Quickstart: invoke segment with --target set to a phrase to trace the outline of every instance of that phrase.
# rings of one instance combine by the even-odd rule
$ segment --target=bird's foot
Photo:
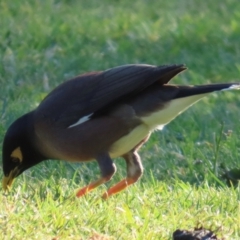
[[[98,181],[93,182],[88,185],[84,187],[79,190],[78,191],[76,195],[77,197],[81,197],[85,195],[92,190],[105,182],[106,182],[106,178],[101,178],[97,180]]]
[[[81,197],[88,193],[89,189],[89,186],[87,186],[77,191],[76,195],[77,197]]]
[[[117,193],[128,187],[130,185],[137,181],[136,180],[129,178],[127,178],[119,182],[102,195],[102,199],[106,200],[106,199],[112,195]]]

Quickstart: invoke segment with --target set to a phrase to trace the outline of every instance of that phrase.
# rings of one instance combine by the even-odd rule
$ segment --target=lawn
[[[139,182],[125,191],[104,201],[99,197],[106,189],[125,176],[125,165],[123,160],[115,159],[119,171],[110,182],[94,191],[85,197],[77,199],[75,195],[76,190],[99,176],[99,169],[96,163],[71,164],[57,161],[47,161],[27,171],[16,180],[11,192],[6,195],[0,186],[0,240],[37,239],[92,239],[139,239],[171,239],[175,229],[192,229],[197,225],[216,230],[217,235],[226,239],[240,239],[240,186],[229,183],[223,175],[228,170],[240,168],[239,156],[240,152],[240,91],[214,93],[204,99],[173,121],[162,131],[154,132],[150,139],[140,151],[145,169],[144,175]],[[0,1],[0,147],[7,128],[16,118],[35,108],[48,92],[60,83],[76,75],[90,71],[101,70],[128,63],[145,63],[157,65],[183,63],[190,69],[173,80],[176,84],[197,84],[240,81],[240,1],[235,0],[215,1],[164,0],[115,1],[105,0],[101,1],[47,0],[38,1],[14,0],[12,1]],[[0,166],[0,177],[4,176]]]

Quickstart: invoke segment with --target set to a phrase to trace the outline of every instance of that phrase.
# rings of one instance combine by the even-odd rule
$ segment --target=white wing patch
[[[68,128],[71,128],[81,124],[89,120],[90,118],[93,114],[93,113],[90,114],[81,118],[75,123],[69,126]]]

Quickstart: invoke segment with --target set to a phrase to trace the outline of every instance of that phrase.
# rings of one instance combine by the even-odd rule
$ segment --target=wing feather
[[[96,72],[79,76],[63,83],[53,90],[40,104],[36,111],[36,115],[42,119],[43,115],[45,119],[61,127],[67,127],[77,122],[81,118],[97,111],[100,111],[105,107],[119,100],[138,93],[149,86],[157,82],[164,84],[168,83],[171,79],[173,77],[180,72],[186,69],[183,65],[173,65],[156,67],[156,66],[136,64],[137,65],[126,65],[114,68],[101,72]]]

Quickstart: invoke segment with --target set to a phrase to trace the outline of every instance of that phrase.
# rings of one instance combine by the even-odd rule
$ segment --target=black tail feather
[[[177,86],[179,89],[178,93],[176,94],[174,98],[181,98],[190,96],[194,95],[210,93],[212,92],[226,90],[236,89],[240,89],[240,83],[224,83],[220,84],[212,84],[204,85],[186,86]]]

